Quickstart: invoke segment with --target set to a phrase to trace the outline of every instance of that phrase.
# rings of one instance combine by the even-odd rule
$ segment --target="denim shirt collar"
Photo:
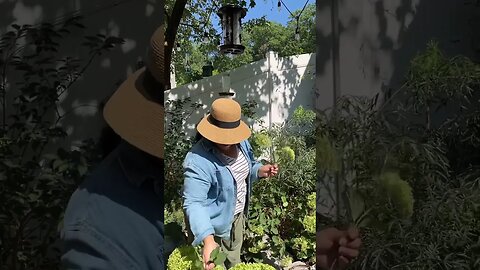
[[[159,189],[163,183],[163,179],[164,177],[162,168],[155,158],[149,155],[125,141],[123,141],[119,147],[119,161],[124,173],[130,182],[136,186],[139,187],[148,180],[153,180],[156,194],[163,194],[163,190]]]

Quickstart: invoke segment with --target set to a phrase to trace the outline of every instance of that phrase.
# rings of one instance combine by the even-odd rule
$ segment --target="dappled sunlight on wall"
[[[281,123],[290,117],[295,109],[301,105],[305,108],[313,110],[315,106],[314,81],[315,54],[308,54],[279,58],[275,53],[271,52],[263,59],[224,73],[213,76],[168,90],[165,94],[165,100],[178,100],[190,97],[192,102],[201,103],[203,107],[193,112],[186,122],[184,127],[189,134],[193,135],[194,126],[206,113],[213,100],[219,97],[220,92],[233,92],[235,100],[242,104],[249,100],[253,100],[257,102],[256,116],[264,122],[264,128],[274,123]],[[250,120],[246,119],[248,123],[252,124]],[[261,126],[254,126],[257,130]]]
[[[83,75],[70,89],[62,95],[59,104],[59,111],[63,113],[69,112],[58,124],[69,127],[69,135],[64,142],[58,142],[68,145],[90,138],[98,138],[102,128],[106,125],[98,105],[108,98],[126,78],[130,74],[138,68],[137,63],[144,60],[151,35],[160,24],[161,17],[160,1],[154,0],[143,1],[125,0],[118,1],[106,0],[92,1],[70,0],[53,0],[49,1],[31,0],[21,0],[17,1],[3,0],[0,4],[0,9],[3,13],[0,17],[0,33],[10,30],[10,24],[31,24],[36,25],[42,23],[60,24],[75,14],[85,16],[81,23],[85,25],[85,29],[74,29],[65,39],[60,41],[60,45],[58,57],[70,56],[80,58],[82,67],[89,59],[88,49],[81,45],[85,40],[84,36],[94,36],[99,33],[108,36],[117,36],[125,39],[125,43],[117,48],[94,59]],[[22,78],[15,78],[13,72],[9,76],[9,80],[15,82]],[[11,88],[11,96],[18,89]]]

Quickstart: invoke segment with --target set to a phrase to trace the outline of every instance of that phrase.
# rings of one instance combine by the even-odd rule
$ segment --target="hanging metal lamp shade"
[[[226,54],[238,55],[244,52],[245,47],[241,43],[241,35],[242,29],[241,22],[242,18],[246,16],[246,9],[236,5],[229,4],[221,7],[216,14],[220,17],[222,26],[222,41],[219,47],[221,53]]]

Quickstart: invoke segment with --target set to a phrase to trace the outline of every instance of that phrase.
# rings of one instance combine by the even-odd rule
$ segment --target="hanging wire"
[[[295,17],[288,7],[287,7],[283,1],[284,0],[279,0],[278,5],[279,9],[281,5],[283,5],[292,17]],[[306,7],[309,2],[309,0],[307,0],[304,5],[298,16],[299,17],[300,17],[302,13],[303,13]]]
[[[290,10],[285,4],[283,1],[284,0],[279,0],[289,13],[293,18],[294,16]],[[308,0],[307,1],[308,3]]]
[[[197,26],[191,24],[180,22],[180,25],[189,27],[193,28],[196,32],[201,33],[203,33],[195,35],[199,38],[201,38],[204,43],[208,43],[208,42],[211,37],[211,35],[205,30],[210,21],[210,19],[214,10],[215,9],[213,8],[218,9],[218,5],[213,0],[212,2],[213,6],[211,6],[209,10],[209,14],[207,15],[206,20],[203,24],[204,27],[201,30],[200,27],[201,23]],[[216,31],[218,30],[214,28],[215,32]]]
[[[296,39],[298,42],[300,39],[299,22],[300,18],[306,7],[309,2],[309,0],[306,1],[302,9],[298,15],[296,16],[293,15],[293,14],[283,1],[284,0],[279,0],[278,3],[279,10],[281,6],[283,3],[283,5],[290,14],[290,15],[296,19],[295,40]]]

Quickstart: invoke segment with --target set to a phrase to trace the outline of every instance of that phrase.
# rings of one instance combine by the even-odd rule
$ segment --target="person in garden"
[[[183,205],[189,236],[189,242],[195,246],[203,243],[203,260],[205,269],[212,269],[216,266],[210,261],[210,255],[213,250],[218,247],[228,256],[225,262],[227,269],[241,262],[240,257],[245,226],[245,221],[248,211],[248,203],[251,195],[252,185],[257,179],[275,176],[278,172],[278,165],[274,164],[263,165],[255,160],[251,146],[247,140],[251,134],[251,130],[241,119],[241,107],[234,99],[224,98],[219,98],[212,103],[210,113],[200,121],[197,127],[197,132],[201,137],[184,158],[184,168]]]
[[[122,139],[121,144],[106,157],[92,174],[79,187],[70,198],[64,217],[61,238],[63,246],[61,261],[62,269],[86,269],[109,270],[135,269],[140,270],[150,269],[161,270],[166,268],[164,258],[164,208],[163,197],[164,165],[163,161],[164,151],[164,109],[163,105],[164,89],[164,29],[161,25],[152,36],[149,54],[145,67],[130,75],[109,100],[104,108],[104,116],[108,124]]]

